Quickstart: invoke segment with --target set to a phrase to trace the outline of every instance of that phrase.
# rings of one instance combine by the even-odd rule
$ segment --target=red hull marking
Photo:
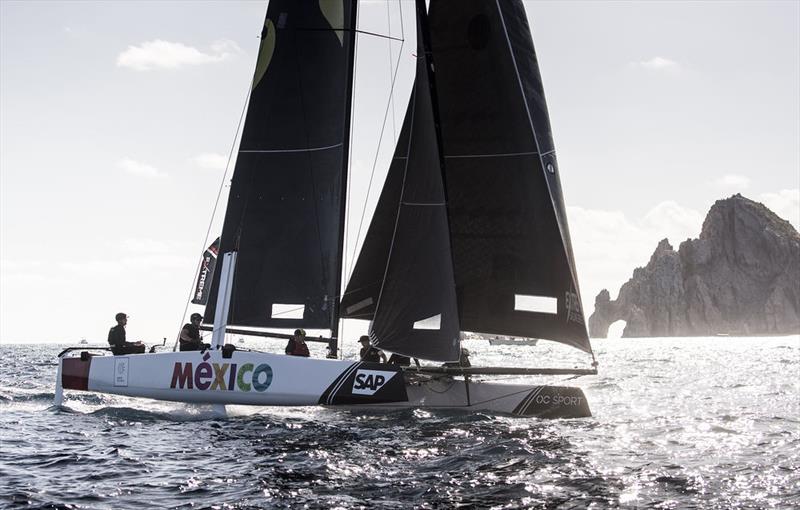
[[[91,357],[84,361],[77,357],[72,357],[62,359],[62,387],[68,389],[81,390],[88,391],[88,378],[91,361]]]

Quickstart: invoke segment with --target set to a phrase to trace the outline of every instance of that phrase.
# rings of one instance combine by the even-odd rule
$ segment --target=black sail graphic
[[[343,317],[373,319],[370,334],[374,345],[395,352],[429,360],[453,361],[458,359],[460,349],[458,337],[459,329],[443,176],[427,67],[429,63],[423,47],[423,37],[418,37],[417,70],[414,88],[402,130],[385,184],[358,260],[341,305]],[[418,25],[425,22],[424,13],[418,10]]]
[[[315,1],[271,0],[267,11],[248,109],[231,186],[220,246],[221,253],[238,251],[229,319],[230,324],[261,327],[303,327],[330,328],[335,314],[334,305],[339,289],[341,265],[341,232],[351,86],[355,7],[352,0],[323,0]],[[217,270],[205,318],[213,320],[219,274]],[[302,319],[288,319],[276,310],[289,310],[293,306],[302,311]]]
[[[191,301],[194,304],[207,305],[210,286],[215,270],[219,248],[220,239],[218,237],[204,252],[203,257]]]
[[[431,0],[430,24],[437,95],[445,160],[449,218],[460,320],[462,330],[549,339],[591,352],[582,310],[554,148],[539,69],[523,4],[517,0]],[[532,300],[545,306],[522,306]]]

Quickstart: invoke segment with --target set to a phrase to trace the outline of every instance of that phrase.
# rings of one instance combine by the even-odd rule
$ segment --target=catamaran
[[[522,0],[430,0],[416,0],[416,75],[403,124],[377,205],[350,278],[343,286],[343,259],[352,115],[357,0],[271,0],[267,10],[220,239],[205,254],[193,302],[205,305],[205,329],[212,332],[210,350],[119,355],[78,347],[60,353],[55,404],[63,403],[63,388],[172,401],[221,405],[300,406],[320,405],[380,409],[412,408],[457,409],[542,417],[590,417],[585,395],[579,387],[498,382],[497,375],[578,376],[598,373],[586,329],[547,108],[533,43]],[[587,367],[459,366],[462,332],[552,340],[587,353]],[[325,329],[332,359],[306,358],[230,347],[225,334],[286,337],[274,330],[296,328]],[[339,324],[344,319],[368,320],[371,343],[378,348],[422,361],[409,366],[339,359]]]

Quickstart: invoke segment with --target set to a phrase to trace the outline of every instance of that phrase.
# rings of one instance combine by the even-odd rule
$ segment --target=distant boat
[[[88,343],[88,341],[84,338],[83,338],[80,340],[80,344],[83,345],[87,345]]]
[[[538,339],[524,338],[514,339],[516,338],[500,337],[497,337],[488,339],[490,345],[497,346],[534,346],[538,344]]]
[[[61,356],[55,402],[61,404],[63,388],[192,403],[289,406],[318,405],[376,408],[421,408],[460,409],[554,418],[592,416],[580,387],[509,384],[486,376],[525,375],[592,375],[597,373],[581,304],[556,155],[537,60],[522,0],[485,1],[435,0],[416,0],[417,48],[406,48],[403,58],[414,58],[416,73],[404,121],[374,213],[343,294],[345,221],[350,198],[358,186],[348,185],[351,121],[378,131],[382,126],[368,118],[351,120],[354,68],[357,1],[272,1],[268,7],[220,239],[207,250],[191,303],[205,306],[203,331],[213,331],[210,350],[110,356]],[[429,363],[410,367],[373,362],[303,357],[226,347],[225,333],[289,339],[289,334],[263,331],[268,328],[330,330],[330,338],[306,338],[307,342],[327,342],[330,353],[339,353],[341,318],[369,322],[368,336],[376,348]],[[510,337],[546,338],[585,352],[593,362],[590,368],[465,366],[459,335],[463,331]]]

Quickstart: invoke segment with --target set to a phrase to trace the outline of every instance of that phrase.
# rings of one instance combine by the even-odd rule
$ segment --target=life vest
[[[290,355],[308,357],[310,356],[310,353],[307,344],[294,341],[292,343],[293,346]]]

